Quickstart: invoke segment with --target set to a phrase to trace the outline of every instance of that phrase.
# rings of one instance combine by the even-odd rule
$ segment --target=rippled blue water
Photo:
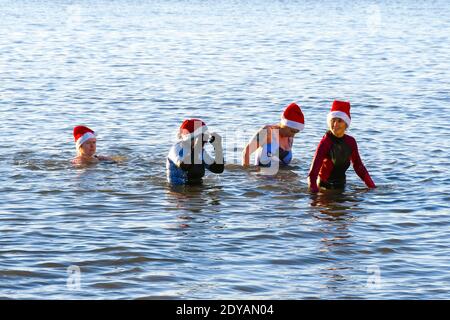
[[[115,1],[0,1],[0,245],[0,298],[127,299],[149,298],[326,299],[363,298],[449,299],[450,279],[450,202],[449,155],[450,22],[448,1],[356,1]],[[312,196],[307,191],[306,178],[314,151],[326,129],[326,115],[334,98],[352,101],[352,125],[349,133],[358,140],[361,156],[379,188],[368,191],[350,168],[347,188],[343,193]],[[180,122],[187,117],[200,117],[225,138],[227,167],[223,176],[208,175],[203,186],[173,190],[165,182],[165,158]],[[274,177],[261,177],[254,169],[244,170],[235,161],[249,135],[264,124],[277,122],[284,106],[294,100],[301,104],[306,120],[306,128],[295,140],[293,166]],[[71,130],[75,124],[87,124],[99,133],[98,146],[99,153],[126,157],[125,162],[77,169],[68,161],[76,155]],[[80,270],[80,275],[68,273],[71,265]]]

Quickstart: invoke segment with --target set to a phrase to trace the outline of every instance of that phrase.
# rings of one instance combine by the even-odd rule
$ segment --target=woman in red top
[[[356,141],[353,137],[345,134],[346,129],[350,126],[351,121],[350,112],[350,102],[334,101],[330,112],[327,117],[327,120],[329,129],[320,142],[317,148],[308,177],[308,183],[311,191],[315,193],[319,191],[319,187],[327,189],[342,189],[345,187],[346,179],[345,171],[349,168],[351,162],[355,171],[370,189],[376,187],[362,161],[359,154]]]

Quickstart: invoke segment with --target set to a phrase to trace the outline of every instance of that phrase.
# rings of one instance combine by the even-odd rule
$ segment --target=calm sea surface
[[[450,277],[450,125],[450,2],[445,1],[84,1],[1,1],[0,19],[0,298],[99,299],[179,298],[204,299],[394,299],[450,299]],[[357,139],[361,156],[378,187],[368,191],[350,167],[347,175],[349,184],[343,193],[308,194],[306,179],[315,149],[326,129],[326,116],[334,99],[346,99],[352,102],[352,124],[349,133]],[[227,164],[224,175],[208,174],[202,186],[173,189],[166,184],[165,159],[182,119],[198,116],[224,137]],[[306,128],[295,140],[293,165],[272,177],[260,176],[254,168],[242,169],[237,162],[244,143],[260,126],[277,122],[285,105],[297,100],[305,114]],[[123,157],[123,162],[78,169],[69,164],[76,152],[71,130],[77,124],[86,124],[98,132],[98,153]]]

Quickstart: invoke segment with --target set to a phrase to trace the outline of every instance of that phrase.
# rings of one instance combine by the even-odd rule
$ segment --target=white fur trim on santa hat
[[[92,138],[96,138],[96,135],[94,133],[90,132],[86,132],[84,135],[79,138],[76,142],[76,149],[79,149],[82,145],[84,143],[88,140]]]
[[[186,140],[194,138],[204,133],[208,133],[208,128],[205,124],[204,126],[200,126],[200,127],[194,130],[195,131],[189,134],[182,134],[183,140]]]
[[[351,119],[345,112],[339,111],[331,111],[327,116],[327,121],[330,126],[330,123],[333,118],[339,118],[343,120],[347,125],[347,127],[349,127],[351,123]]]
[[[300,131],[303,131],[304,127],[304,124],[299,122],[294,122],[296,121],[289,120],[283,117],[282,116],[280,124],[281,122],[281,124],[289,127],[292,128],[296,129]]]

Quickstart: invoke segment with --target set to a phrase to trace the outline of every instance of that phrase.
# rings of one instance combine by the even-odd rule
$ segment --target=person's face
[[[299,130],[286,126],[280,128],[280,134],[281,136],[290,137],[294,137],[298,132],[299,134]]]
[[[334,135],[339,138],[343,136],[344,136],[347,126],[344,120],[343,120],[339,118],[332,118],[330,122],[330,129],[333,134]]]
[[[92,138],[83,143],[81,147],[80,146],[81,155],[84,156],[91,157],[95,155],[96,149],[96,138]]]

